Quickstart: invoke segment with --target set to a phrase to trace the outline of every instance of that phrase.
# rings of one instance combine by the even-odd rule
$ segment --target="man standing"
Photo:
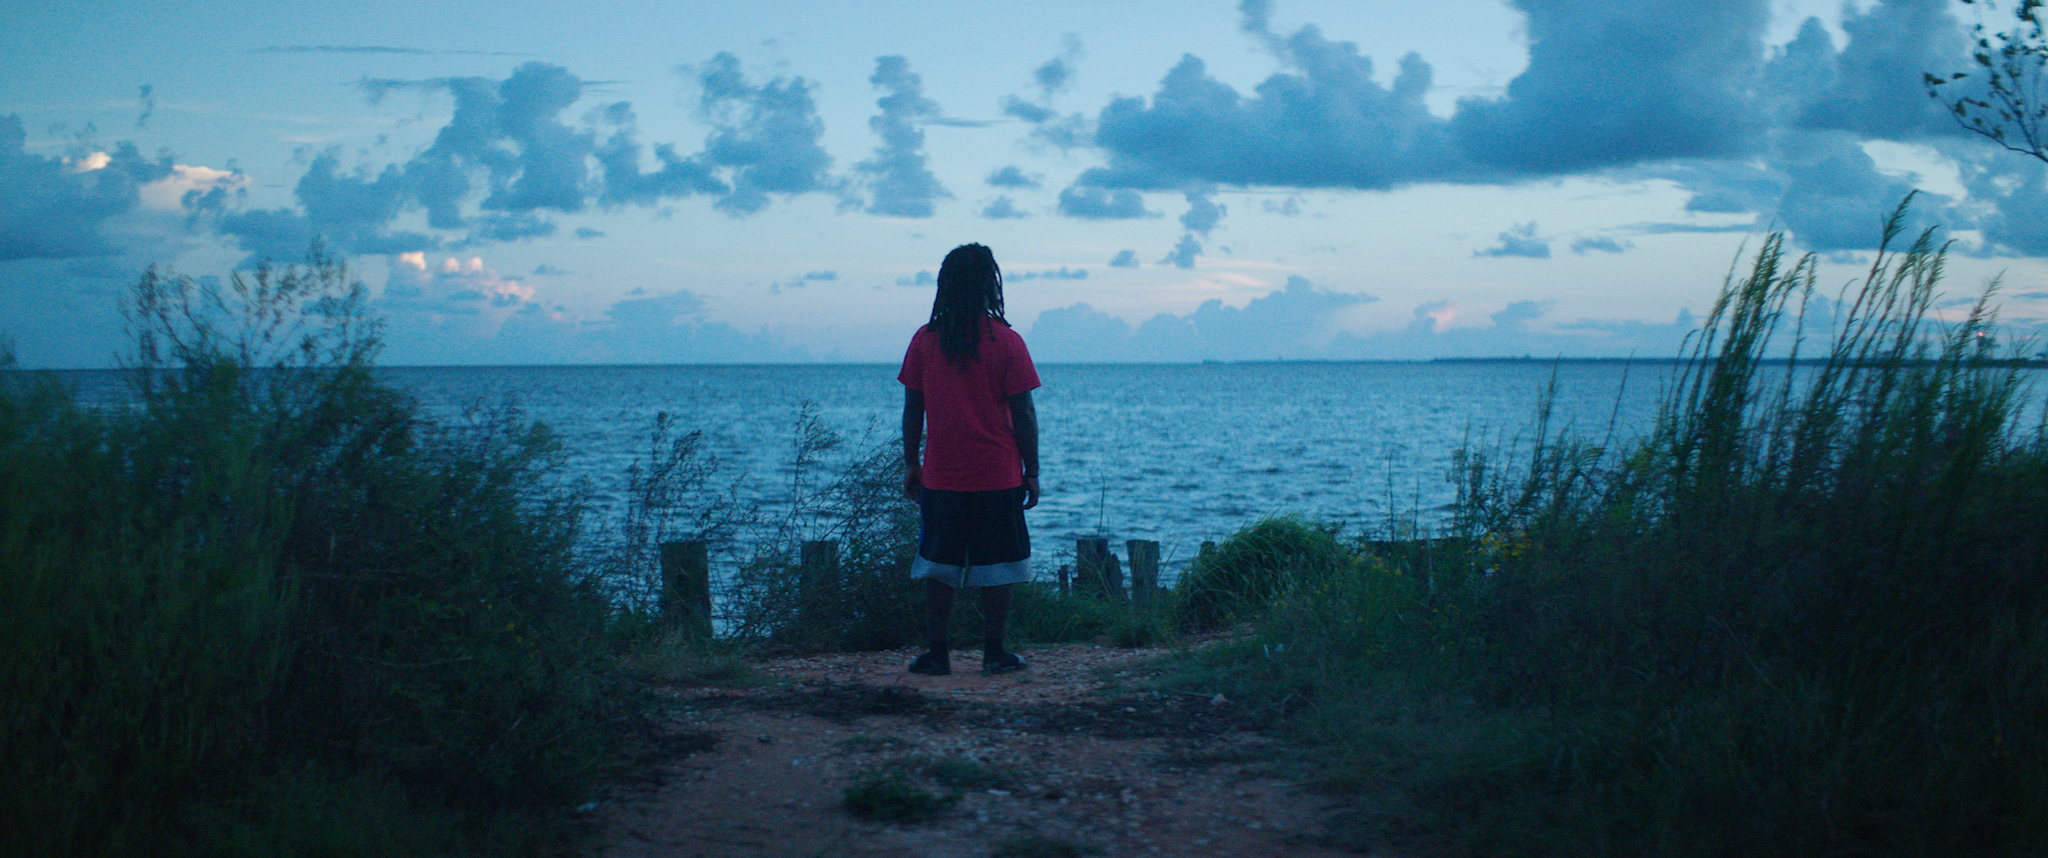
[[[1024,660],[1002,647],[1013,584],[1029,580],[1029,537],[1023,513],[1039,501],[1038,427],[1031,391],[1041,385],[1023,340],[1004,320],[1000,270],[989,248],[971,243],[950,251],[941,266],[930,320],[914,334],[898,378],[905,388],[902,428],[906,495],[920,504],[923,531],[911,577],[924,579],[929,650],[910,664],[910,672],[931,675],[950,674],[949,624],[955,593],[960,587],[978,587],[984,626],[983,670],[1001,674],[1025,668]]]

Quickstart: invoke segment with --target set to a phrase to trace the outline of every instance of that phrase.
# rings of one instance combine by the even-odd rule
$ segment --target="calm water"
[[[1350,532],[1384,531],[1397,515],[1437,524],[1456,493],[1448,479],[1453,451],[1469,439],[1480,449],[1525,449],[1541,391],[1556,373],[1555,423],[1573,425],[1582,436],[1631,436],[1647,428],[1668,363],[1493,363],[1296,363],[1172,365],[1048,365],[1040,368],[1044,387],[1037,393],[1045,498],[1030,516],[1039,563],[1060,563],[1078,536],[1157,540],[1170,573],[1209,540],[1219,540],[1262,516],[1292,512],[1340,523]],[[437,416],[455,418],[470,405],[513,402],[564,437],[574,469],[596,487],[601,510],[619,505],[625,469],[645,454],[655,415],[666,411],[683,431],[702,430],[705,452],[720,463],[719,483],[771,514],[787,507],[797,423],[806,406],[847,442],[823,463],[839,468],[861,451],[897,443],[901,396],[893,365],[785,366],[389,368],[383,371]],[[118,398],[119,382],[112,373],[73,373],[84,399]]]
[[[1342,523],[1349,531],[1386,528],[1390,515],[1419,513],[1426,524],[1438,519],[1455,494],[1448,477],[1452,452],[1468,437],[1486,443],[1526,435],[1552,368],[1545,364],[1279,363],[1180,365],[1051,365],[1040,367],[1044,386],[1037,394],[1045,498],[1029,516],[1041,558],[1070,552],[1074,536],[1157,540],[1169,567],[1264,515],[1297,513]],[[655,414],[667,412],[683,430],[703,430],[705,452],[719,460],[725,481],[770,512],[787,506],[797,423],[806,406],[847,442],[826,461],[839,466],[860,451],[897,443],[901,396],[892,365],[786,366],[407,368],[388,370],[393,380],[416,391],[428,408],[451,417],[467,403],[512,400],[564,436],[577,468],[614,502],[626,468],[645,452]],[[1613,421],[1626,433],[1647,425],[1662,365],[1625,369],[1617,364],[1577,364],[1558,367],[1557,418],[1599,433]]]

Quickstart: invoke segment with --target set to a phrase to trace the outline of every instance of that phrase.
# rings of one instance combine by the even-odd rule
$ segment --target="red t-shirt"
[[[926,324],[913,337],[897,379],[907,388],[924,393],[926,412],[926,446],[920,481],[924,487],[947,491],[989,491],[1013,488],[1022,484],[1022,468],[1008,402],[1010,396],[1040,387],[1040,380],[1020,334],[988,317],[974,360],[957,367],[942,351],[938,333]]]

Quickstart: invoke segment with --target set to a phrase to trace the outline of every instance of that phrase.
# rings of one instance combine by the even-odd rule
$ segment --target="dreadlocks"
[[[982,335],[982,318],[991,317],[1006,324],[1000,270],[989,248],[978,243],[959,246],[946,255],[937,278],[937,288],[929,324],[939,334],[941,348],[951,363],[964,364],[975,358]]]

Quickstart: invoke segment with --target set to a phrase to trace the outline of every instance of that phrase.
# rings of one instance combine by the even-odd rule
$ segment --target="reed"
[[[1458,529],[1443,543],[1359,547],[1360,570],[1282,592],[1251,639],[1217,658],[1231,680],[1293,704],[1275,713],[1328,751],[1330,783],[1353,796],[1336,836],[1350,843],[1441,855],[2035,854],[2048,814],[2048,548],[2048,447],[2040,427],[2017,422],[2026,391],[2013,361],[1999,360],[1990,288],[1963,320],[1943,324],[1933,313],[1945,249],[1928,232],[1904,241],[1902,203],[1866,276],[1840,298],[1817,364],[1793,365],[1811,347],[1795,337],[1814,320],[1815,264],[1788,256],[1781,235],[1765,240],[1744,277],[1731,277],[1666,396],[1656,429],[1640,440],[1592,443],[1544,432],[1515,456],[1466,454]]]

